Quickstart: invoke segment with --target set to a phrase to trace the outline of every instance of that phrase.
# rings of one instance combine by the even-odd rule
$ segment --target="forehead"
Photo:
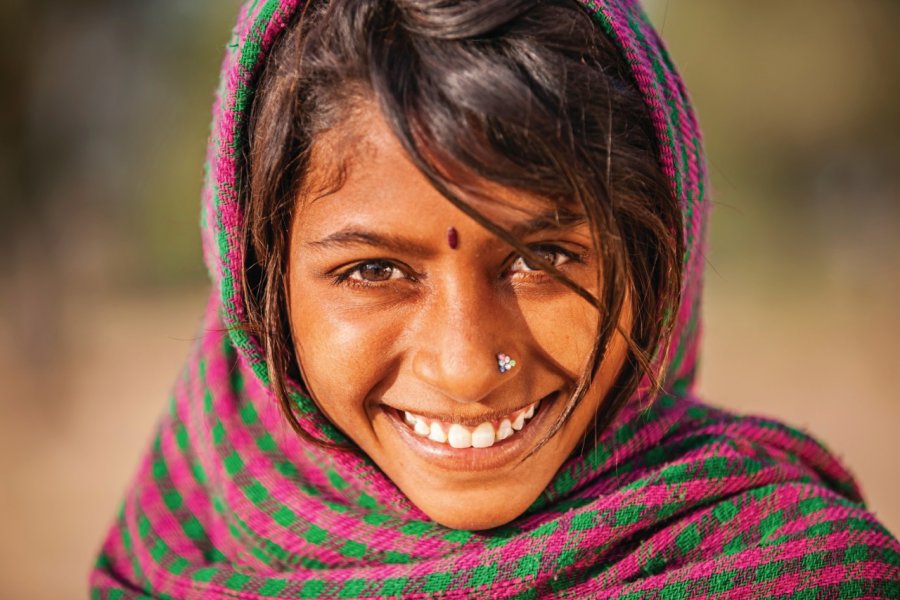
[[[409,217],[408,224],[420,223],[415,217],[433,216],[434,211],[457,211],[417,167],[373,103],[369,102],[354,109],[340,125],[319,135],[312,146],[305,179],[298,198],[299,212],[311,215],[364,219],[398,217]],[[547,221],[546,226],[566,226],[574,220],[583,219],[584,211],[575,202],[550,199],[519,188],[504,186],[461,169],[451,170],[441,165],[444,181],[452,192],[485,217],[505,228],[515,229],[525,222]]]

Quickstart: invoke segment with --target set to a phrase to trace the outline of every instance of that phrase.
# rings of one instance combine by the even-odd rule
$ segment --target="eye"
[[[339,284],[345,282],[358,285],[375,284],[393,280],[409,278],[398,266],[388,261],[380,260],[369,260],[355,265],[339,274],[335,279],[335,283]]]
[[[371,261],[356,266],[347,273],[347,278],[360,281],[375,282],[387,281],[403,274],[393,265],[385,261]]]
[[[548,244],[534,247],[532,250],[553,266],[557,268],[573,260],[578,260],[578,255],[570,251],[564,249],[556,245]],[[523,272],[541,272],[542,270],[539,266],[530,264],[525,257],[519,256],[512,263],[509,268],[508,272],[512,273]]]

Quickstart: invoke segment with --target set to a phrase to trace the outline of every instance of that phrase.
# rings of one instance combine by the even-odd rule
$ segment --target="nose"
[[[487,282],[476,283],[459,281],[450,281],[443,285],[421,309],[412,332],[415,339],[412,360],[412,371],[418,379],[447,397],[459,403],[474,403],[484,401],[495,390],[516,376],[520,370],[519,366],[511,367],[507,359],[504,372],[498,366],[498,354],[504,354],[516,361],[520,360],[510,334],[514,330],[513,315],[505,311],[495,292]]]

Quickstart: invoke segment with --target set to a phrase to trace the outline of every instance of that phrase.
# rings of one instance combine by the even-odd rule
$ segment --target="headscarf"
[[[430,520],[366,457],[305,442],[289,428],[274,399],[260,342],[244,328],[241,172],[254,87],[270,50],[303,3],[299,0],[250,0],[243,7],[226,54],[210,140],[202,214],[204,256],[214,283],[200,337],[174,387],[171,401],[102,548],[90,580],[94,597],[240,598],[537,597],[685,598],[711,596],[900,597],[900,545],[863,506],[860,492],[849,474],[822,446],[801,432],[768,420],[735,416],[699,403],[692,393],[699,335],[699,306],[708,197],[700,133],[684,88],[663,45],[635,0],[579,0],[625,56],[654,126],[662,170],[682,209],[686,247],[681,304],[668,350],[667,393],[648,406],[630,401],[594,446],[567,460],[539,499],[523,515],[503,527],[477,532],[448,529]],[[341,435],[307,397],[296,394],[299,425],[315,439],[341,439]]]

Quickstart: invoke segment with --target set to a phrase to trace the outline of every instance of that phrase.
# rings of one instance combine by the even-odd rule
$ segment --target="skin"
[[[530,452],[551,427],[583,371],[595,337],[598,314],[587,302],[540,270],[529,266],[514,250],[471,220],[438,193],[413,165],[376,110],[368,109],[342,125],[340,133],[322,134],[313,147],[307,184],[298,199],[291,231],[287,280],[289,312],[296,353],[308,388],[324,414],[355,442],[415,505],[435,521],[451,528],[476,530],[500,526],[520,516],[539,495],[581,441],[599,404],[623,365],[627,345],[617,334],[587,395],[558,433],[535,453]],[[490,449],[441,450],[454,456],[437,458],[421,449],[427,441],[411,442],[397,411],[406,410],[452,422],[474,423],[522,408],[542,398],[548,398],[521,432]],[[540,252],[573,280],[596,295],[598,262],[586,222],[567,227],[522,231],[522,240]],[[480,194],[467,201],[502,227],[516,232],[534,216],[558,208],[548,200],[477,181]],[[502,352],[516,359],[518,366],[501,375],[495,356]],[[334,179],[336,155],[343,158],[344,176],[339,187],[323,183]],[[447,232],[451,226],[458,231],[458,248],[449,248]],[[630,325],[630,310],[623,310],[622,330]],[[499,447],[521,436],[525,442]]]

